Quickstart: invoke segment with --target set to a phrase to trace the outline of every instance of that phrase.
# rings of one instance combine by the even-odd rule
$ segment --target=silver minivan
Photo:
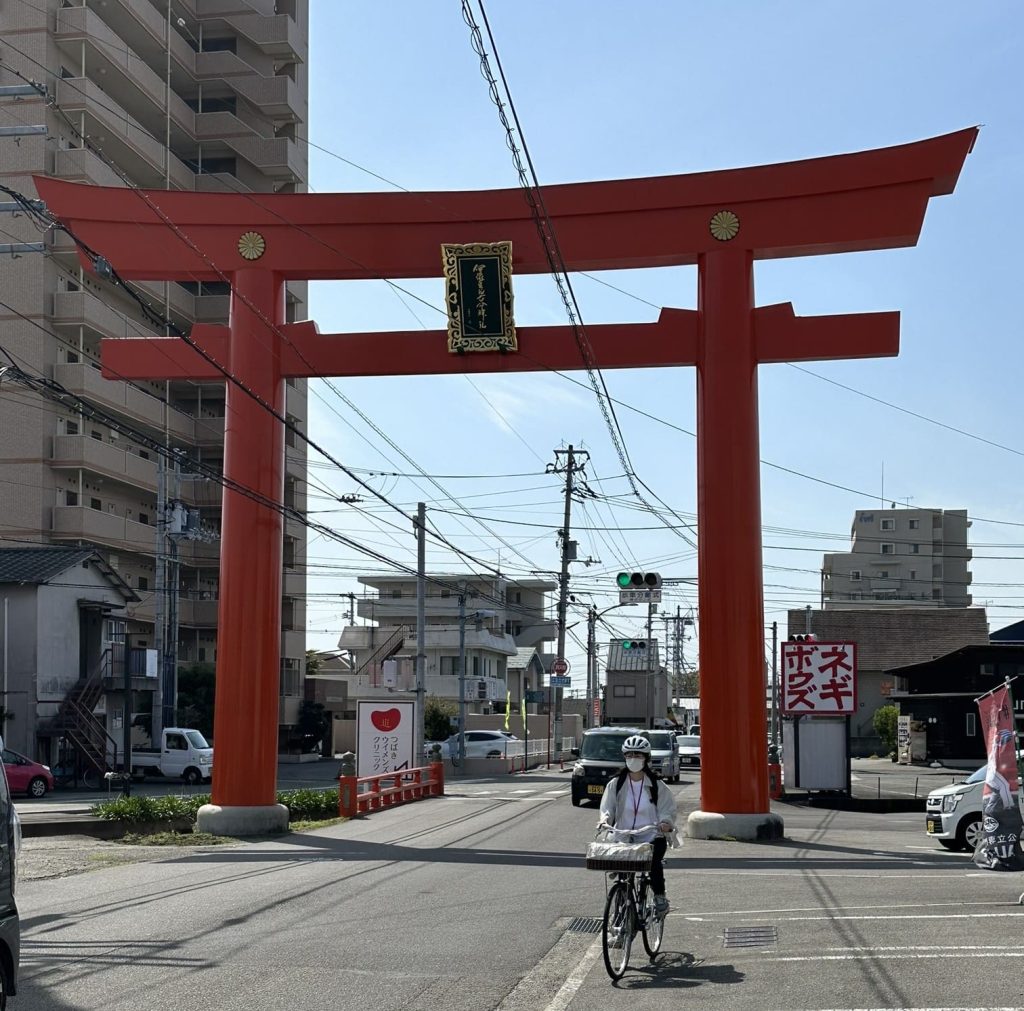
[[[680,766],[675,732],[667,730],[645,730],[640,733],[649,740],[652,748],[651,755],[651,766],[660,777],[669,782],[678,782],[680,778]]]

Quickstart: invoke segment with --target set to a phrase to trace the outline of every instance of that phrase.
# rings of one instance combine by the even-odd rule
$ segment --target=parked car
[[[583,733],[580,748],[572,751],[576,757],[571,780],[571,801],[573,806],[579,806],[588,799],[599,804],[608,780],[625,768],[622,746],[628,736],[645,733],[642,729],[615,726],[593,728]]]
[[[20,848],[20,821],[12,801],[6,776],[0,776],[0,1008],[7,1006],[8,997],[17,994],[20,956],[20,918],[15,897],[18,856]],[[7,766],[8,755],[16,755],[4,749],[5,772],[15,766]]]
[[[41,798],[54,788],[55,782],[54,777],[49,767],[33,761],[25,756],[4,747],[2,754],[5,771],[11,793],[24,793],[33,798]]]
[[[947,849],[975,851],[982,826],[982,797],[987,764],[981,767],[960,783],[956,783],[931,791],[926,799],[926,833]],[[1019,758],[1024,756],[1023,750],[1017,754]]]
[[[651,767],[659,775],[668,782],[678,782],[680,771],[679,757],[676,744],[676,736],[673,731],[643,731],[643,735],[651,742]]]
[[[509,742],[520,740],[513,733],[496,730],[470,730],[465,732],[465,753],[467,758],[496,757],[503,757],[507,754]],[[460,751],[459,735],[455,734],[442,743],[442,757],[458,759]]]
[[[700,737],[696,735],[679,735],[676,740],[680,766],[701,766],[701,758]]]

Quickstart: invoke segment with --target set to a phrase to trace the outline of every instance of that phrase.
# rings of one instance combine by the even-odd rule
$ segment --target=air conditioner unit
[[[487,686],[486,681],[478,681],[478,693],[477,695],[478,699],[488,699]]]

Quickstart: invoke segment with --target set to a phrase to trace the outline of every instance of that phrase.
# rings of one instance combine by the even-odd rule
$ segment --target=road
[[[614,988],[603,971],[598,934],[569,928],[574,919],[601,916],[604,876],[583,869],[582,854],[596,820],[596,809],[570,807],[567,775],[542,771],[488,782],[453,783],[446,797],[383,811],[329,829],[53,880],[24,882],[18,893],[23,919],[23,991],[12,1006],[18,1011],[76,1009],[395,1009],[541,1011],[674,1008],[693,1000],[710,1009],[1024,1008],[1024,977],[1003,959],[1020,957],[1024,908],[1017,904],[1021,878],[977,870],[965,855],[948,853],[926,839],[921,814],[867,814],[780,804],[788,838],[768,845],[690,840],[666,865],[672,911],[667,919],[663,954],[653,967],[635,953],[633,970]],[[725,927],[773,927],[778,940],[757,948],[725,948]],[[698,804],[699,772],[675,789],[683,812]]]

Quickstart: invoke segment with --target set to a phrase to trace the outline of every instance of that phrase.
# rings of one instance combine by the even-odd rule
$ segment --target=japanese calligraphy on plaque
[[[453,353],[518,350],[513,316],[512,267],[511,241],[489,243],[443,244],[442,249],[448,319],[448,350]]]
[[[781,680],[782,712],[787,715],[850,715],[856,710],[856,646],[852,643],[806,641],[781,643]]]

